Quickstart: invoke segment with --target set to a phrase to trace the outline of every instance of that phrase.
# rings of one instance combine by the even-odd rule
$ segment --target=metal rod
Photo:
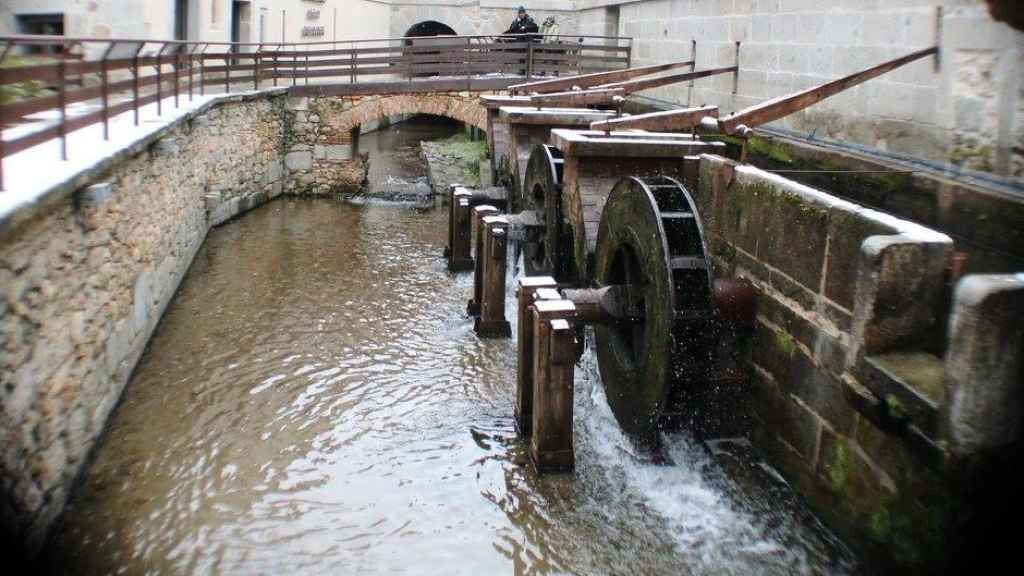
[[[944,15],[943,6],[941,5],[936,6],[935,25],[935,46],[936,48],[934,56],[933,67],[935,73],[939,73],[941,70],[941,49],[943,29],[943,19]]]
[[[733,88],[732,93],[737,95],[738,91],[739,69],[740,50],[741,42],[736,40],[735,45],[735,57],[734,61],[733,82]]]
[[[697,44],[695,39],[691,39],[691,73],[696,71],[696,54]],[[688,83],[687,98],[687,106],[689,107],[692,103],[692,94],[695,82],[692,78]]]

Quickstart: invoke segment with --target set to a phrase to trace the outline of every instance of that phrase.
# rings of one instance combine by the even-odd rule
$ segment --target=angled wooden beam
[[[705,118],[716,119],[718,115],[718,108],[714,106],[699,107],[657,112],[616,118],[592,122],[590,126],[591,130],[597,130],[608,132],[613,130],[634,129],[658,131],[677,131],[690,130],[699,126]]]
[[[608,72],[602,72],[510,85],[509,90],[511,94],[526,93],[542,93],[559,92],[573,89],[573,87],[587,88],[607,83],[623,81],[642,76],[679,68],[692,66],[693,61],[685,61],[616,70]]]
[[[884,74],[913,61],[938,54],[938,47],[934,46],[904,56],[830,82],[789,95],[770,100],[731,114],[719,120],[719,132],[727,134],[735,134],[742,131],[742,126],[750,129],[795,113],[838,93]]]
[[[616,97],[624,96],[627,92],[621,88],[607,88],[605,89],[577,90],[565,92],[559,92],[533,95],[529,97],[530,104],[537,106],[563,106],[578,107],[596,104],[605,104],[613,102]]]
[[[676,83],[688,81],[720,74],[729,73],[737,71],[737,66],[694,71],[654,78],[649,78],[625,81],[599,85],[595,88],[622,88],[628,93],[664,86]]]

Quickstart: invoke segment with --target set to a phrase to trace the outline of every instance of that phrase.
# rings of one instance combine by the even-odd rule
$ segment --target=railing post
[[[181,53],[181,45],[175,45],[174,64],[173,62],[174,80],[174,99],[176,108],[180,107],[179,101],[180,87],[180,75]]]
[[[527,40],[527,57],[526,76],[527,80],[531,79],[533,75],[534,57],[533,43]]]
[[[104,52],[100,63],[101,69],[101,110],[103,125],[103,134],[104,140],[109,140],[109,79],[107,59],[117,43],[112,41]]]
[[[230,50],[225,52],[225,93],[228,94],[230,93],[230,84],[231,62],[231,54]]]
[[[357,75],[355,46],[354,42],[349,46],[352,51],[350,55],[350,83],[355,84]]]
[[[68,45],[63,43],[62,51],[58,60],[58,99],[60,115],[60,122],[58,126],[58,131],[61,142],[61,160],[68,160],[67,147],[66,84],[66,64]]]
[[[156,83],[157,99],[156,98],[157,106],[157,114],[159,117],[162,113],[162,54],[167,45],[165,42],[161,47],[156,56],[156,65],[157,79]]]
[[[259,45],[253,57],[254,77],[254,90],[259,90],[260,86],[260,81],[259,77],[260,71],[260,53],[262,49],[262,45]]]
[[[283,46],[278,46],[277,50],[275,50],[274,57],[273,71],[274,75],[273,80],[273,86],[278,87],[278,72],[279,74],[278,60],[280,53],[283,49]]]
[[[5,156],[5,151],[2,136],[2,131],[5,125],[5,109],[2,99],[0,99],[0,191],[4,190],[3,175],[3,163]],[[11,48],[11,42],[5,43],[2,51],[0,51],[0,63],[1,65]]]
[[[132,68],[133,78],[133,102],[134,124],[137,127],[140,123],[139,98],[140,93],[139,76],[139,55],[144,47],[145,43],[141,41],[133,57],[133,64]]]
[[[193,101],[194,83],[194,74],[195,52],[198,48],[198,44],[190,48],[189,53],[188,66],[189,80],[188,89],[189,101]]]
[[[204,44],[202,49],[199,54],[200,70],[200,95],[205,97],[205,52],[209,46],[209,44]]]

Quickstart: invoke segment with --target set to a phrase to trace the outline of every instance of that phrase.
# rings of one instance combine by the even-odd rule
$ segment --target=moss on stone
[[[849,472],[849,449],[845,440],[841,440],[836,443],[827,467],[830,485],[833,491],[841,493],[846,485]]]
[[[776,332],[776,341],[779,348],[786,356],[791,357],[795,354],[796,346],[794,339],[789,333],[782,331]]]
[[[869,530],[869,534],[871,538],[878,542],[885,542],[889,540],[892,530],[890,515],[888,509],[883,506],[877,509],[871,514],[868,526]]]

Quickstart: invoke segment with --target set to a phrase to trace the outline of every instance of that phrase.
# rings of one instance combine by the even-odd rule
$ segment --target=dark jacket
[[[539,28],[535,21],[528,14],[524,19],[516,18],[505,34],[534,34],[538,32]]]

